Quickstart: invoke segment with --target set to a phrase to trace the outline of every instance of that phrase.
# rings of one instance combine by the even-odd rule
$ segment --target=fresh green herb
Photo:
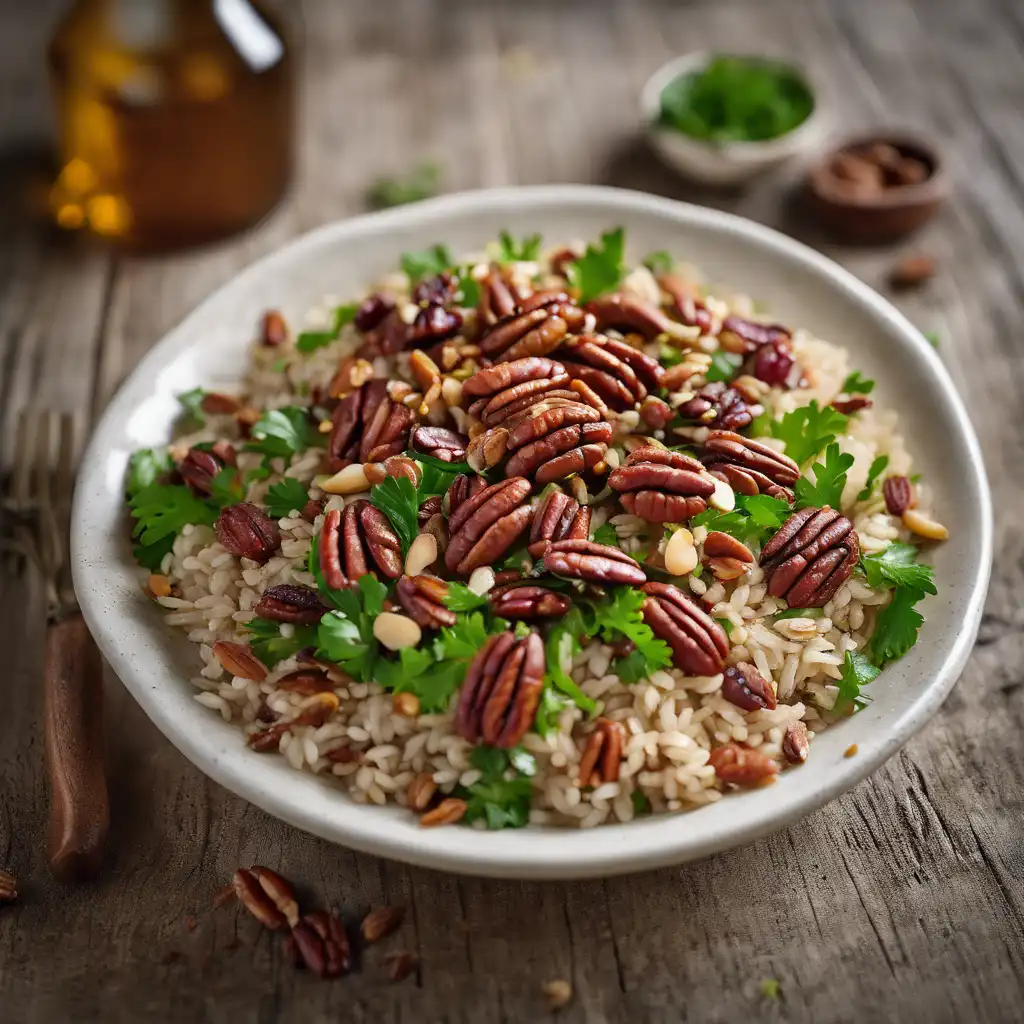
[[[611,523],[606,522],[596,529],[593,534],[592,540],[596,543],[616,547],[620,547],[617,531]]]
[[[223,508],[244,501],[247,489],[238,470],[230,465],[220,470],[212,480],[211,485],[210,501],[219,508]]]
[[[872,662],[882,667],[890,661],[902,657],[916,642],[919,630],[924,621],[923,616],[914,607],[922,597],[921,591],[899,587],[895,591],[892,601],[882,610],[877,619],[874,633],[868,645],[868,654]]]
[[[358,580],[357,588],[327,592],[336,609],[323,615],[317,630],[317,656],[340,665],[348,674],[365,682],[373,680],[380,646],[373,633],[373,622],[383,609],[387,588],[369,573]]]
[[[691,520],[691,526],[706,526],[709,531],[717,531],[729,534],[744,543],[754,542],[763,545],[770,535],[782,526],[789,514],[790,508],[786,501],[765,495],[736,495],[736,509],[726,514],[710,507]]]
[[[661,343],[659,350],[659,361],[663,367],[668,368],[682,363],[684,359],[684,352],[679,348],[667,343]]]
[[[478,306],[481,296],[480,285],[472,275],[470,267],[459,268],[456,274],[456,287],[455,296],[462,308],[474,308]]]
[[[573,701],[566,696],[550,686],[546,686],[542,691],[534,724],[535,729],[545,739],[558,729],[558,721],[559,717],[565,709],[573,706]]]
[[[711,356],[711,363],[706,375],[707,381],[712,382],[720,381],[727,382],[732,380],[743,361],[743,357],[739,354],[729,352],[720,349]]]
[[[724,630],[727,636],[731,638],[735,626],[731,620],[723,617],[714,619]]]
[[[577,638],[585,632],[578,608],[574,606],[567,615],[550,632],[545,645],[547,671],[544,679],[545,687],[553,687],[569,698],[588,715],[597,709],[595,701],[584,693],[577,683],[570,676],[562,665],[571,664],[572,657],[581,649]]]
[[[736,495],[737,507],[748,516],[753,526],[758,527],[760,540],[767,539],[760,536],[760,532],[767,531],[774,531],[780,528],[788,517],[790,510],[786,500],[760,495]]]
[[[142,449],[133,453],[129,460],[128,478],[126,484],[126,492],[129,498],[146,488],[158,482],[161,477],[173,468],[173,462],[166,450]]]
[[[459,612],[471,611],[488,605],[489,601],[487,595],[478,595],[471,590],[466,585],[453,581],[448,583],[448,591],[444,601],[445,606],[452,611]]]
[[[748,428],[749,436],[754,437],[758,437],[771,436],[771,430],[774,422],[774,418],[770,410],[767,409],[758,416],[755,417]]]
[[[918,473],[910,475],[909,480],[915,483],[919,482],[922,478],[922,474]]]
[[[520,262],[533,262],[539,258],[542,241],[542,237],[538,232],[526,237],[518,243],[509,232],[503,230],[499,236],[499,259],[501,263]]]
[[[782,995],[780,982],[776,979],[772,978],[766,978],[761,981],[760,988],[761,994],[764,998],[776,1000],[781,999]]]
[[[824,463],[815,463],[810,469],[816,479],[813,484],[806,476],[796,480],[795,489],[798,507],[823,507],[827,505],[836,509],[840,508],[842,494],[846,483],[848,471],[855,461],[853,455],[841,453],[838,443],[830,443],[826,449]]]
[[[256,617],[244,625],[243,630],[249,634],[251,646],[254,654],[269,668],[273,668],[278,662],[294,656],[303,649],[315,647],[317,643],[317,628],[313,626],[296,625],[292,636],[282,636],[280,622]]]
[[[848,394],[870,394],[873,390],[875,386],[875,380],[864,378],[859,371],[855,371],[847,376],[842,385],[841,392]]]
[[[836,436],[843,433],[847,427],[848,417],[829,406],[820,409],[815,400],[808,405],[801,407],[787,414],[780,420],[770,422],[771,435],[783,441],[786,454],[800,465],[804,465],[835,440]]]
[[[630,796],[635,815],[638,816],[649,814],[651,810],[650,800],[641,790],[633,790]]]
[[[846,651],[842,674],[838,684],[839,692],[833,710],[844,711],[849,709],[860,710],[871,699],[861,694],[861,688],[874,680],[880,674],[880,670],[861,652]]]
[[[205,425],[206,421],[206,415],[202,407],[206,393],[202,388],[198,387],[178,395],[178,400],[187,414],[189,420],[200,426]]]
[[[940,345],[940,336],[938,331],[926,331],[922,332],[925,338],[933,348],[937,350]]]
[[[461,684],[467,669],[467,663],[463,661],[437,662],[429,650],[406,648],[400,652],[398,661],[378,658],[375,668],[375,677],[378,682],[396,692],[411,692],[417,696],[422,711],[426,713],[438,713],[446,710],[453,695]]]
[[[868,585],[874,589],[888,585],[915,590],[923,594],[936,594],[933,566],[917,562],[918,550],[914,545],[896,542],[890,544],[878,554],[862,556],[861,567],[867,579]]]
[[[642,261],[643,265],[656,274],[663,273],[668,273],[673,270],[675,263],[674,259],[668,251],[660,250],[648,254]]]
[[[354,303],[337,306],[333,311],[331,329],[324,331],[306,331],[299,334],[296,343],[297,350],[303,353],[308,354],[335,341],[343,328],[354,320],[358,309],[358,304]]]
[[[406,253],[401,256],[401,266],[413,285],[425,277],[436,276],[453,266],[455,262],[446,246],[439,244],[435,245],[424,251]]]
[[[622,682],[630,684],[639,682],[649,677],[649,673],[645,656],[640,650],[634,649],[626,655],[616,660],[614,664],[614,670]]]
[[[289,515],[292,511],[301,511],[306,504],[309,498],[307,487],[299,481],[290,477],[285,477],[268,488],[265,500],[269,516],[275,520]]]
[[[598,634],[608,643],[624,637],[633,642],[635,650],[615,663],[614,669],[619,675],[623,669],[632,677],[630,681],[648,678],[656,671],[667,667],[671,662],[671,654],[667,644],[656,637],[643,619],[641,611],[645,598],[642,592],[628,587],[616,587],[601,601],[580,600],[574,609],[580,611],[580,622],[584,635],[592,637]]]
[[[171,549],[175,537],[188,524],[212,526],[217,518],[217,509],[211,504],[197,497],[187,486],[153,483],[134,492],[129,498],[130,515],[136,520],[132,533],[135,543],[133,550],[136,560],[146,568],[157,571],[164,557]]]
[[[661,91],[658,123],[694,138],[719,142],[738,141],[758,141],[776,138],[790,132],[807,119],[814,108],[814,98],[805,81],[792,69],[782,64],[761,58],[717,56],[702,70],[682,74],[674,79]]]
[[[704,567],[702,564],[698,563],[692,571],[690,575],[695,578],[699,579],[702,575],[704,571]]]
[[[467,661],[473,658],[484,645],[491,634],[504,630],[508,625],[506,621],[497,617],[491,618],[481,611],[475,611],[460,616],[455,626],[443,628],[434,643],[435,656],[439,659],[463,660]]]
[[[439,168],[431,163],[422,163],[406,176],[382,177],[371,185],[366,194],[367,205],[373,210],[382,210],[423,200],[432,197],[437,193],[439,182]]]
[[[471,765],[482,772],[482,777],[471,786],[459,791],[467,802],[467,810],[463,820],[468,824],[482,818],[491,830],[522,827],[528,824],[532,789],[531,778],[537,771],[533,756],[518,747],[509,751],[481,746],[474,749],[470,755]]]
[[[887,467],[889,462],[889,455],[880,455],[873,460],[870,466],[864,487],[858,494],[856,499],[858,502],[865,501],[871,496],[878,478]]]
[[[403,557],[406,553],[419,532],[418,519],[419,502],[416,487],[406,477],[386,477],[383,482],[371,488],[370,499],[372,504],[385,513],[396,532],[402,545]]]
[[[819,618],[823,614],[820,608],[788,608],[788,609],[773,616],[773,621],[780,621],[792,618]]]
[[[265,458],[286,457],[306,450],[311,444],[311,429],[306,408],[291,406],[265,412],[251,429],[252,440],[246,446],[247,451],[260,452]]]
[[[602,234],[600,245],[588,245],[585,254],[569,265],[568,272],[569,281],[579,292],[579,301],[583,303],[616,288],[621,280],[623,272],[624,230],[620,227],[612,231]]]
[[[289,365],[288,357],[282,356],[273,362],[270,367],[271,372],[276,373],[283,373]]]
[[[419,463],[421,471],[419,484],[417,488],[420,504],[428,497],[444,495],[457,475],[472,473],[467,462],[446,462],[431,456],[415,452],[406,452],[407,456]]]

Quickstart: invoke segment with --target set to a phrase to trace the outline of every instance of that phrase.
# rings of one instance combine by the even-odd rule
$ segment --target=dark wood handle
[[[48,855],[51,872],[61,882],[78,882],[93,877],[101,868],[109,825],[109,808],[104,766],[103,731],[103,662],[82,616],[78,614],[47,628],[44,673],[44,720],[46,759],[51,796]]]

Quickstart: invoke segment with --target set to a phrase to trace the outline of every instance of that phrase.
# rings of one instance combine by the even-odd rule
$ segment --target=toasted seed
[[[437,784],[434,780],[432,773],[425,772],[416,776],[409,785],[406,794],[409,807],[416,811],[424,811],[428,807],[438,790]]]
[[[902,515],[902,520],[905,526],[914,533],[927,539],[939,541],[948,539],[949,531],[945,526],[916,509],[906,509]]]
[[[858,744],[851,744],[844,752],[844,758],[850,758],[856,755],[858,751]]]
[[[370,912],[364,919],[361,926],[362,935],[366,942],[374,943],[388,936],[398,929],[404,920],[405,908],[400,906],[390,906],[376,909]]]
[[[149,592],[155,597],[165,597],[170,595],[172,590],[170,582],[167,577],[161,574],[152,574],[148,577],[147,584]]]
[[[349,495],[363,492],[368,490],[370,486],[366,473],[362,465],[358,463],[353,463],[319,483],[320,489],[327,493],[337,495]]]
[[[378,641],[390,650],[400,650],[404,648],[417,646],[420,642],[422,635],[421,627],[413,620],[407,616],[392,612],[381,612],[374,621],[373,632]]]
[[[729,484],[722,480],[715,478],[715,489],[712,495],[708,499],[708,504],[717,509],[724,512],[731,512],[735,507],[736,500],[734,491]]]
[[[268,674],[267,668],[252,652],[248,645],[225,641],[216,641],[212,646],[213,654],[221,664],[232,676],[259,681],[263,680]]]
[[[419,824],[423,827],[430,827],[455,823],[464,816],[468,808],[465,801],[455,798],[446,798],[437,807],[421,816]]]
[[[481,566],[474,570],[470,575],[467,586],[475,595],[482,596],[490,591],[495,584],[495,574],[493,569],[488,566]]]
[[[693,571],[699,561],[697,551],[694,545],[692,533],[688,529],[682,528],[675,531],[667,543],[664,555],[666,569],[671,575],[678,576],[685,575]]]
[[[421,533],[413,541],[409,548],[405,563],[405,574],[409,576],[416,576],[421,574],[438,558],[438,544],[436,538],[430,533]]]
[[[563,979],[554,979],[543,984],[542,989],[548,1007],[553,1013],[567,1006],[573,997],[573,990],[571,984]]]
[[[400,692],[394,694],[392,698],[392,703],[393,711],[397,714],[406,717],[418,717],[420,710],[420,702],[417,696],[410,692]]]

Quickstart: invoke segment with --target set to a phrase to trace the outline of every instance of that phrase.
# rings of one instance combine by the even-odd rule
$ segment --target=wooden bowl
[[[893,133],[879,133],[848,140],[828,153],[807,175],[807,198],[814,215],[832,232],[845,240],[869,243],[894,241],[919,228],[933,216],[949,195],[950,183],[938,149],[932,144],[912,135]],[[922,182],[887,187],[883,191],[865,194],[849,181],[838,176],[833,169],[837,158],[859,152],[875,143],[891,146],[902,156],[912,158],[925,166],[928,174]]]

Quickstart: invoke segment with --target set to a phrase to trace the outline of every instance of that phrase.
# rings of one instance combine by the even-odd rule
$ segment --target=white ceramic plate
[[[989,575],[992,538],[990,496],[979,447],[962,403],[939,359],[920,333],[887,302],[830,260],[771,230],[727,214],[640,194],[576,185],[472,192],[333,224],[302,237],[245,271],[204,303],[147,355],[107,409],[87,452],[76,499],[73,532],[76,588],[89,625],[108,661],[159,729],[202,771],[247,800],[302,829],[352,848],[433,867],[490,876],[565,878],[613,874],[681,862],[766,835],[850,789],[902,746],[935,713],[965,664],[976,635]],[[195,386],[225,386],[238,381],[259,312],[277,306],[294,323],[326,293],[353,294],[395,266],[400,253],[443,240],[456,252],[478,249],[505,227],[518,236],[540,230],[548,241],[588,238],[623,224],[631,259],[661,248],[702,266],[712,278],[750,293],[781,319],[849,347],[858,368],[878,379],[877,398],[900,408],[909,446],[935,493],[935,506],[952,535],[934,554],[940,595],[926,602],[927,622],[916,647],[872,684],[868,708],[815,740],[808,765],[785,773],[771,788],[732,796],[702,810],[584,831],[535,828],[489,832],[453,827],[423,830],[404,809],[358,806],[328,781],[292,769],[282,757],[251,752],[237,729],[194,701],[188,679],[198,661],[194,646],[162,624],[160,612],[141,594],[131,560],[121,496],[127,460],[133,449],[166,443],[179,408],[175,395]],[[859,747],[855,757],[842,756],[851,743]]]

